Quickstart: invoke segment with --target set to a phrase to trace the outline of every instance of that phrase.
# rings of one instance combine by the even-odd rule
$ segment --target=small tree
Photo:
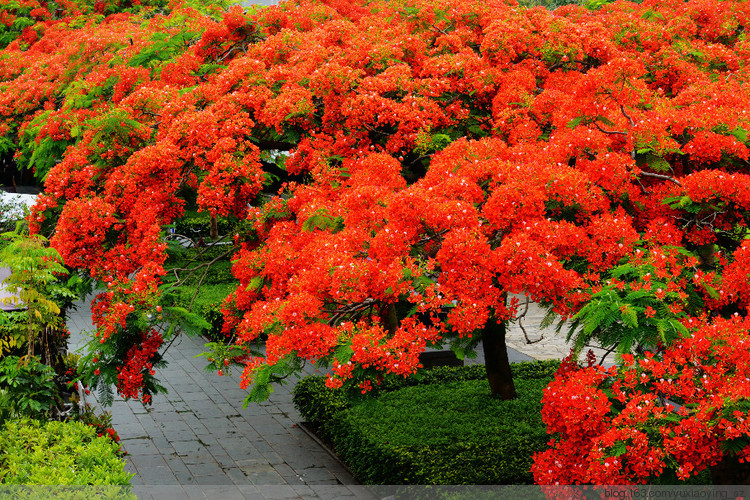
[[[52,297],[71,298],[75,295],[58,281],[68,273],[57,250],[49,247],[47,239],[40,235],[29,235],[20,223],[15,232],[4,233],[2,237],[11,240],[0,252],[0,261],[11,270],[11,275],[3,281],[4,288],[14,296],[5,299],[6,304],[12,304],[24,310],[23,319],[17,323],[25,331],[27,347],[26,359],[39,353],[45,364],[55,367],[58,354],[58,348],[64,346],[65,341],[62,334],[64,330],[64,319],[59,305]]]

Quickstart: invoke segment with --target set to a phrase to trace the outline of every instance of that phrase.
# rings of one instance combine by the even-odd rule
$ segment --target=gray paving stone
[[[319,498],[329,500],[335,500],[354,499],[358,498],[356,490],[352,490],[342,485],[316,485],[310,487]]]
[[[245,499],[252,500],[264,500],[262,494],[260,493],[255,485],[247,484],[239,484],[235,487],[243,494]]]
[[[257,485],[256,487],[263,497],[269,500],[282,500],[295,498],[295,499],[299,497],[299,493],[291,485]]]
[[[233,481],[225,474],[220,469],[220,472],[215,474],[205,476],[199,475],[194,476],[196,484],[209,486],[210,485],[234,485]]]
[[[170,441],[188,441],[194,439],[197,437],[193,430],[189,428],[185,429],[180,429],[176,430],[166,426],[163,430],[164,437]]]
[[[181,441],[171,441],[172,446],[179,456],[186,456],[195,455],[201,452],[208,452],[205,446],[197,439]]]
[[[151,440],[148,438],[137,438],[135,439],[122,439],[121,444],[130,455],[143,455],[158,454],[158,451]]]
[[[175,471],[173,472],[179,484],[184,485],[192,485],[196,484],[193,474],[189,470],[185,469],[184,471]]]
[[[301,472],[301,476],[305,483],[312,484],[324,483],[327,484],[337,484],[338,482],[336,478],[328,469],[321,467],[311,468],[305,469]]]
[[[247,498],[240,489],[235,485],[231,484],[227,485],[222,483],[217,484],[210,484],[203,487],[204,492],[208,498],[226,500],[244,500]]]
[[[176,477],[169,467],[165,466],[151,467],[147,467],[139,470],[138,473],[140,478],[146,485],[150,484],[157,485],[163,484],[170,485],[178,485],[179,483]]]
[[[290,484],[294,484],[296,481],[303,482],[304,478],[288,465],[285,463],[273,465],[275,471]]]
[[[247,474],[249,482],[256,485],[284,485],[288,483],[272,469],[267,471],[262,471],[252,472]]]
[[[268,451],[261,451],[262,455],[268,464],[275,465],[284,464],[285,461],[279,454],[272,450]]]
[[[223,469],[235,468],[237,465],[237,463],[233,457],[225,453],[211,453],[219,466]]]
[[[162,455],[158,454],[150,454],[146,455],[132,455],[130,458],[131,463],[140,471],[148,468],[155,467],[167,467],[168,465],[165,459]]]
[[[178,455],[187,466],[207,464],[209,463],[218,467],[212,455],[207,451],[201,451],[182,456]]]
[[[224,468],[222,469],[225,475],[232,480],[233,484],[237,485],[250,484],[246,474],[238,467],[234,466],[235,467]]]
[[[268,402],[241,407],[247,392],[239,387],[239,371],[225,378],[204,372],[205,360],[193,357],[203,350],[203,340],[181,337],[170,347],[165,356],[170,366],[157,372],[169,392],[155,396],[153,405],[147,408],[138,402],[116,399],[110,408],[115,428],[122,437],[125,448],[131,453],[126,462],[126,469],[136,474],[132,482],[151,498],[247,498],[266,499],[256,485],[270,485],[281,488],[266,489],[273,498],[316,498],[311,488],[303,483],[306,473],[310,480],[335,482],[344,469],[302,431],[293,427],[297,417],[288,388],[280,388]],[[81,328],[90,328],[90,316],[84,307],[68,325],[73,333],[71,345],[82,345]],[[292,490],[289,486],[299,486],[302,490]]]
[[[129,438],[146,438],[150,436],[144,429],[142,425],[138,422],[127,423],[117,424],[117,431],[121,438],[125,438],[126,436]]]
[[[192,475],[196,478],[200,476],[214,476],[223,475],[222,469],[214,462],[200,462],[202,463],[190,464],[191,463],[186,464],[188,469]]]

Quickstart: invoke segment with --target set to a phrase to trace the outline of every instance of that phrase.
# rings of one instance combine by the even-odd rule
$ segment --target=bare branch
[[[371,298],[369,298],[361,302],[341,307],[339,309],[332,311],[323,311],[333,314],[327,323],[330,326],[335,326],[345,315],[354,315],[363,311],[369,308],[371,310],[378,301]]]
[[[617,131],[610,131],[604,130],[595,120],[593,123],[596,128],[601,132],[607,134],[614,134],[627,136],[628,134],[627,132]]]
[[[448,36],[448,33],[447,33],[443,30],[432,24],[432,28],[446,36]],[[450,26],[445,29],[449,29],[453,28],[453,25]]]
[[[620,109],[623,115],[629,120],[632,129],[633,128],[635,127],[635,123],[633,119],[629,116],[625,110],[624,105],[620,104]]]
[[[681,183],[673,177],[661,174],[654,173],[650,172],[641,171],[641,175],[644,176],[649,177],[656,178],[669,181],[681,187]]]
[[[522,331],[527,344],[532,344],[540,342],[544,337],[543,335],[539,337],[539,339],[532,341],[530,340],[527,332],[525,328],[522,323],[523,318],[525,317],[528,312],[529,308],[530,299],[527,294],[525,302],[525,308],[523,313],[518,316],[518,324]]]

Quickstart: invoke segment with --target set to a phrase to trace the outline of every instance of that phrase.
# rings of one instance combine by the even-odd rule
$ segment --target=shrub
[[[175,222],[175,232],[189,237],[193,239],[198,240],[202,238],[207,240],[210,236],[210,214],[207,212],[190,211],[183,217]],[[217,221],[218,232],[220,236],[228,234],[233,231],[233,227],[236,223],[229,218],[219,217]]]
[[[25,353],[27,332],[25,327],[26,319],[26,311],[12,311],[14,312],[3,311],[0,315],[0,359],[6,356],[17,354],[21,355]]]
[[[0,483],[7,484],[106,485],[128,485],[132,475],[124,470],[124,463],[119,454],[119,446],[107,437],[97,437],[95,429],[81,422],[65,422],[51,421],[43,423],[35,420],[7,420],[0,431]]]
[[[236,288],[236,283],[221,283],[215,284],[201,285],[193,302],[192,311],[198,314],[210,324],[210,328],[202,332],[209,340],[217,342],[222,342],[227,340],[225,335],[222,334],[223,318],[221,310],[223,300]],[[188,309],[191,301],[196,291],[196,287],[186,285],[173,290],[172,295],[174,301],[174,305]]]
[[[507,402],[491,398],[483,366],[442,367],[424,372],[419,379],[413,378],[388,380],[374,393],[363,396],[342,390],[331,390],[325,387],[324,377],[306,377],[299,382],[294,392],[294,402],[304,419],[314,424],[323,439],[328,440],[358,478],[366,484],[533,484],[530,470],[533,454],[543,449],[547,440],[546,431],[540,416],[542,391],[559,365],[557,361],[513,364],[519,397]]]
[[[327,425],[335,449],[360,480],[368,484],[533,484],[530,471],[533,453],[543,450],[547,437],[540,415],[540,401],[546,381],[520,379],[517,383],[519,398],[507,402],[491,398],[487,381],[477,380],[410,387],[365,400]]]
[[[38,358],[32,357],[23,360],[16,356],[5,356],[0,363],[0,417],[25,415],[32,417],[41,417],[50,416],[58,405],[58,391],[54,380],[55,374],[53,369],[49,366],[40,362]]]
[[[349,408],[349,403],[343,390],[334,390],[328,389],[325,385],[325,378],[318,376],[309,376],[301,379],[294,388],[293,401],[296,407],[304,420],[317,426],[333,419],[336,414]]]

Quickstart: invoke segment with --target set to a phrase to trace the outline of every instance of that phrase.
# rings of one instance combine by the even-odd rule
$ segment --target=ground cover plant
[[[196,319],[159,301],[166,257],[165,232],[193,201],[213,218],[235,220],[233,271],[240,284],[223,306],[225,332],[238,338],[232,361],[242,364],[251,399],[261,399],[305,361],[330,367],[329,386],[355,385],[366,392],[388,374],[411,376],[419,367],[418,355],[428,346],[449,346],[462,357],[483,342],[490,393],[504,400],[517,396],[505,350],[505,328],[520,309],[507,293],[524,293],[582,326],[574,334],[577,348],[594,339],[617,352],[622,369],[602,375],[593,367],[565,370],[545,396],[547,422],[553,430],[583,388],[595,395],[575,411],[604,417],[592,428],[562,429],[552,437],[576,468],[558,468],[551,454],[539,454],[535,474],[538,482],[645,482],[669,469],[681,478],[745,457],[750,432],[744,428],[746,389],[741,372],[720,360],[747,352],[731,339],[745,331],[750,292],[747,274],[748,159],[747,28],[750,4],[740,1],[594,2],[548,10],[500,2],[299,0],[250,13],[219,4],[146,3],[134,12],[108,13],[118,3],[74,4],[53,13],[40,3],[3,4],[8,43],[0,55],[0,128],[4,150],[45,182],[45,192],[31,217],[34,231],[49,236],[68,266],[86,272],[106,287],[92,307],[96,330],[85,370],[87,377],[115,384],[122,395],[148,400],[159,387],[153,373],[167,333],[158,328],[165,319],[195,327]],[[671,378],[676,390],[632,380],[635,368],[696,346],[687,377]],[[610,390],[608,376],[618,378],[623,395]],[[682,406],[669,414],[663,393]],[[620,475],[606,475],[603,463],[615,464]],[[673,454],[672,442],[686,448]]]
[[[542,390],[550,382],[559,362],[536,362],[512,365],[513,374],[521,391],[518,399],[505,401],[490,397],[484,368],[478,365],[430,369],[420,380],[393,380],[376,390],[363,395],[359,392],[327,389],[321,376],[305,377],[295,388],[294,402],[304,419],[325,439],[360,480],[367,484],[532,484],[531,466],[533,454],[544,449],[548,437],[540,415]]]
[[[0,482],[4,485],[16,484],[21,485],[128,485],[132,475],[124,470],[125,463],[122,459],[119,446],[107,437],[98,437],[94,428],[81,422],[60,422],[56,421],[42,422],[35,420],[24,419],[4,421],[0,430]]]

